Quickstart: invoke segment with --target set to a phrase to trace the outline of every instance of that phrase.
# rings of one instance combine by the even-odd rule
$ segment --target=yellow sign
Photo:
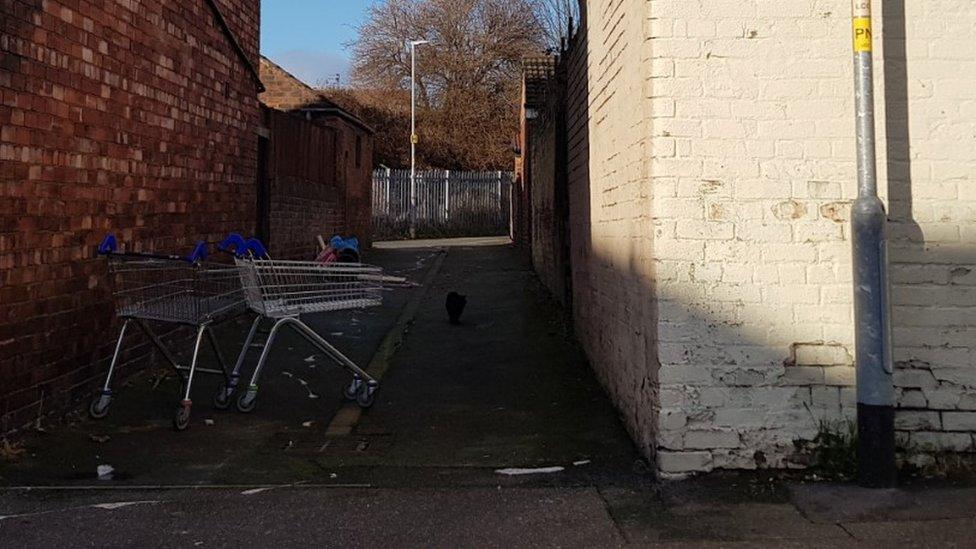
[[[871,52],[873,50],[872,29],[872,21],[870,17],[858,17],[853,19],[853,27],[854,49],[855,53]]]
[[[417,134],[413,134],[411,138],[411,142],[414,144],[418,144],[419,142],[419,137]]]

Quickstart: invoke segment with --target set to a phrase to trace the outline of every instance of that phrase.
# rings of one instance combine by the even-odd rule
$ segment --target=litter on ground
[[[0,442],[0,457],[1,457],[7,460],[12,460],[17,459],[26,453],[26,451],[23,447],[22,443],[11,443],[6,439],[2,439]]]
[[[104,465],[98,465],[96,469],[97,476],[99,480],[111,480],[113,476],[114,471],[114,467],[110,465],[102,464]]]

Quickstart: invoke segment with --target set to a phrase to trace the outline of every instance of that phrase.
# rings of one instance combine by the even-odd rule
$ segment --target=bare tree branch
[[[577,25],[580,20],[580,11],[579,0],[531,0],[532,6],[532,12],[540,29],[544,32],[547,43],[551,52],[557,51],[561,44],[562,40],[570,38],[575,29],[571,25]]]
[[[516,130],[521,64],[524,57],[545,52],[552,44],[550,34],[556,31],[543,27],[543,21],[552,21],[553,29],[564,24],[555,22],[567,12],[560,6],[577,0],[384,0],[371,7],[366,22],[359,30],[359,38],[351,44],[353,53],[353,82],[359,90],[409,90],[410,57],[404,43],[410,39],[426,39],[431,43],[418,48],[419,130],[423,145],[419,149],[420,163],[443,168],[508,168],[511,163],[510,142]],[[394,98],[395,94],[372,94],[371,97]]]

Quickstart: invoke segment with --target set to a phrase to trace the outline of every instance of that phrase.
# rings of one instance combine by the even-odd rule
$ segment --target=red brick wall
[[[266,58],[261,58],[260,72],[266,91],[259,96],[262,103],[273,110],[278,125],[271,139],[294,144],[287,146],[274,146],[276,163],[289,172],[288,179],[278,182],[272,210],[273,224],[279,228],[270,232],[277,245],[271,252],[299,258],[315,253],[314,236],[319,233],[327,239],[334,234],[358,237],[365,248],[371,244],[371,196],[374,138],[373,133],[358,119],[334,103],[323,91],[315,90]],[[311,143],[297,144],[298,134],[310,136],[315,141],[324,130],[331,132],[326,147]],[[318,158],[302,160],[300,150],[305,150]],[[282,116],[280,110],[293,113],[292,121]],[[299,181],[306,181],[308,188],[297,186]]]
[[[336,180],[336,132],[329,128],[307,121],[303,117],[271,109],[265,110],[271,135],[268,170],[269,180],[269,249],[275,257],[299,259],[308,259],[316,253],[315,234],[322,234],[327,237],[341,228],[344,217],[344,206],[341,189]]]
[[[319,250],[314,236],[321,235],[327,240],[335,234],[359,236],[364,248],[370,244],[371,156],[372,139],[370,135],[337,119],[309,120],[299,113],[288,113],[266,108],[264,112],[271,135],[268,168],[269,202],[269,249],[275,257],[300,259],[313,257]],[[360,141],[360,161],[356,161],[357,137]]]
[[[523,103],[520,139],[522,151],[520,181],[522,188],[516,190],[519,199],[515,211],[514,225],[517,241],[531,256],[534,268],[543,283],[561,304],[571,306],[571,274],[569,262],[568,199],[567,181],[569,137],[566,126],[566,83],[563,77],[567,60],[553,57],[546,59],[533,59],[526,61],[523,78]],[[530,120],[527,116],[530,108],[535,114]]]
[[[323,101],[322,94],[304,83],[277,65],[265,58],[261,58],[260,65],[260,71],[261,79],[267,90],[258,96],[262,103],[272,108],[285,111],[294,110]]]
[[[540,108],[539,118],[530,122],[529,147],[531,154],[527,159],[531,180],[531,193],[529,199],[531,225],[534,229],[531,233],[531,254],[534,267],[543,283],[557,300],[564,305],[571,305],[569,253],[567,178],[566,173],[566,153],[567,145],[563,107],[563,91],[560,83],[554,81],[547,104]]]
[[[94,257],[93,249],[106,232],[114,231],[135,249],[184,250],[196,239],[215,240],[231,230],[250,231],[254,228],[258,106],[256,85],[203,0],[179,2],[88,0],[0,0],[0,401],[1,431],[16,428],[34,414],[42,397],[48,411],[69,400],[100,375],[116,330],[104,262]],[[221,0],[217,1],[252,63],[258,64],[259,0]]]

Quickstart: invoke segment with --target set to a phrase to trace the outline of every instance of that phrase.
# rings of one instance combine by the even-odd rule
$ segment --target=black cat
[[[446,307],[451,324],[460,324],[460,318],[463,312],[467,302],[467,297],[451,291],[447,296],[446,303]]]

